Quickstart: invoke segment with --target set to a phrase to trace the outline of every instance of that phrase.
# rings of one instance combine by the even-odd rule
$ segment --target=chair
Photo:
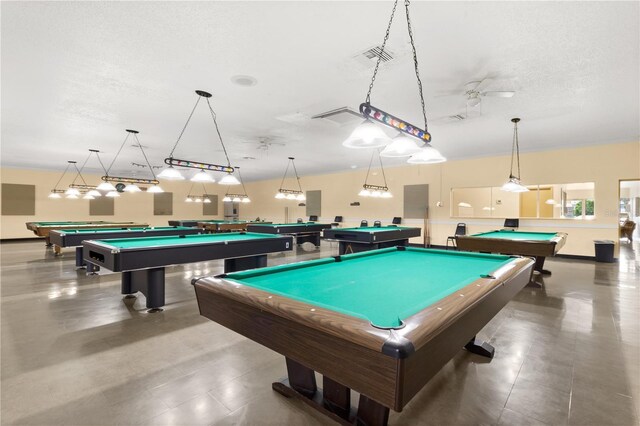
[[[519,219],[515,218],[506,218],[504,224],[504,228],[510,228],[513,230],[517,229],[519,226]]]
[[[446,245],[446,249],[448,250],[450,241],[452,242],[452,246],[457,249],[456,236],[465,235],[466,235],[467,231],[466,223],[458,223],[455,230],[454,236],[450,236],[447,238]]]
[[[298,218],[297,221],[297,223],[303,223],[303,219],[302,218]]]
[[[368,221],[366,220],[361,220],[360,227],[368,227]]]
[[[392,224],[397,225],[401,224],[402,220],[402,218],[400,217],[394,217],[392,221]]]
[[[626,220],[625,222],[620,229],[620,236],[624,238],[627,238],[630,243],[632,242],[633,233],[636,227],[636,223],[634,221]]]
[[[331,223],[332,227],[340,227],[340,223],[343,221],[343,217],[341,216],[335,216],[334,221],[335,222]]]
[[[318,216],[316,215],[310,215],[309,218],[309,222],[317,222],[318,220]]]
[[[381,226],[381,221],[377,220],[375,222],[374,220],[374,225],[372,226],[377,227],[381,227],[382,225]]]

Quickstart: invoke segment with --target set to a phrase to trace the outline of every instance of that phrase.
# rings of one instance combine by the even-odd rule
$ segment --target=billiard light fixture
[[[143,192],[137,184],[153,185],[147,189],[147,192],[156,193],[164,192],[160,186],[152,167],[147,157],[143,147],[138,138],[139,131],[130,129],[126,129],[127,134],[119,149],[108,168],[105,168],[99,156],[99,152],[94,150],[103,168],[105,175],[100,178],[104,181],[97,188],[109,191],[105,196],[112,197],[117,197],[119,192],[127,192],[131,193],[138,192]],[[152,175],[153,179],[138,178],[136,177],[110,176],[109,173],[124,146],[131,136],[136,140],[133,146],[139,148]],[[118,185],[114,186],[113,183],[124,184],[119,186],[120,189],[116,189]]]
[[[382,163],[379,150],[375,150],[372,154],[364,184],[363,183],[363,188],[358,194],[359,196],[377,198],[384,198],[386,199],[394,197],[389,190],[387,184],[386,177]],[[376,153],[378,153],[378,157],[383,178],[384,182],[384,185],[373,185],[368,183],[368,179],[370,174],[373,159]]]
[[[67,161],[67,165],[65,169],[48,196],[48,198],[57,199],[63,198],[61,194],[65,194],[65,190],[59,189],[57,188],[71,166],[71,165],[77,163],[74,161]]]
[[[229,188],[227,188],[227,192],[224,197],[222,201],[224,202],[247,203],[251,202],[250,198],[248,197],[244,182],[240,173],[240,167],[236,166],[235,165],[235,169],[238,173],[240,180],[242,186],[243,192],[242,194],[232,194],[228,192]]]
[[[395,0],[383,42],[380,49],[375,67],[366,97],[365,102],[360,105],[359,110],[365,121],[359,125],[343,143],[345,147],[358,149],[365,148],[377,148],[386,147],[378,154],[382,157],[396,158],[401,157],[410,157],[408,164],[431,164],[446,161],[446,158],[430,145],[431,135],[428,131],[428,125],[422,83],[420,78],[416,48],[414,42],[409,10],[410,0],[404,0],[407,28],[412,49],[415,73],[418,86],[418,93],[420,98],[424,123],[424,129],[421,128],[371,105],[370,98],[380,64],[385,52],[385,47],[388,40],[398,1]],[[387,136],[382,129],[377,126],[376,122],[389,127],[399,133],[392,139]]]
[[[185,202],[190,203],[211,203],[211,199],[210,194],[208,194],[204,185],[204,183],[201,183],[203,190],[203,194],[201,195],[192,195],[192,190],[195,184],[195,181],[191,186],[189,190],[189,192],[186,198],[185,197]]]
[[[511,120],[514,124],[514,128],[512,148],[510,173],[508,181],[503,185],[501,189],[508,192],[528,192],[529,190],[526,186],[522,185],[520,179],[520,162],[519,151],[518,128],[518,123],[520,122],[520,118],[512,118]],[[513,175],[514,157],[517,162],[517,175]]]
[[[90,200],[96,197],[95,193],[98,193],[97,197],[102,195],[96,190],[96,186],[92,185],[88,185],[85,180],[81,173],[90,158],[92,154],[91,151],[80,168],[78,168],[75,161],[70,163],[75,169],[77,173],[75,177],[69,187],[65,192],[67,199],[78,199],[81,195],[83,199],[88,199]],[[80,184],[76,184],[78,177],[83,182]]]
[[[185,180],[184,176],[174,166],[199,170],[191,179],[194,182],[215,182],[214,178],[210,176],[207,172],[212,171],[228,173],[219,181],[219,184],[226,185],[237,185],[241,182],[232,175],[234,169],[231,165],[227,150],[220,132],[215,113],[210,103],[209,99],[213,96],[206,91],[196,90],[195,92],[198,96],[197,100],[180,133],[168,157],[163,160],[168,167],[163,170],[158,174],[158,178],[169,180]],[[174,158],[174,153],[201,99],[205,99],[214,123],[215,129],[223,149],[227,162],[227,166],[186,160],[181,160]]]
[[[306,199],[301,187],[300,178],[297,172],[294,161],[294,157],[288,157],[288,161],[287,166],[285,170],[281,184],[279,189],[275,196],[276,199],[285,199],[290,200],[305,201]],[[287,173],[290,166],[292,166],[299,190],[287,189],[283,188]]]

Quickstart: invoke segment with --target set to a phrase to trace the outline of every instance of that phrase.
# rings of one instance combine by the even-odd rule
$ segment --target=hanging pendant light
[[[219,181],[219,184],[224,185],[238,185],[242,183],[234,176],[230,173],[226,175]]]
[[[343,146],[348,148],[359,149],[378,148],[386,145],[392,142],[391,138],[389,138],[379,126],[367,119],[359,125],[343,143]]]
[[[298,200],[300,201],[307,200],[301,187],[300,178],[297,172],[296,165],[295,167],[294,157],[288,157],[289,162],[287,164],[280,187],[277,192],[275,196],[276,199]],[[285,180],[287,176],[288,170],[290,166],[292,166],[298,187],[298,190],[291,189],[287,189],[283,188]]]
[[[169,155],[164,161],[169,167],[163,170],[157,177],[170,180],[181,180],[185,178],[181,173],[173,168],[174,165],[185,168],[196,169],[203,173],[197,173],[190,179],[195,182],[216,182],[214,179],[204,171],[211,171],[224,172],[230,174],[235,170],[230,164],[230,159],[217,122],[217,117],[210,103],[211,93],[201,90],[194,91],[198,96],[194,106],[183,127]],[[203,98],[206,102],[213,120],[216,132],[227,161],[227,166],[187,160],[182,160],[174,158],[174,153],[181,140],[182,137],[199,103]],[[229,177],[225,176],[220,183],[224,185],[236,185],[240,183],[233,176]]]
[[[99,197],[103,195],[98,191],[96,189],[92,189],[87,192],[87,194],[92,196],[95,197]]]
[[[211,202],[210,198],[204,198],[203,201],[203,203],[211,203]]]
[[[54,199],[58,199],[62,198],[59,192],[53,192],[57,190],[52,190],[48,196],[48,198]]]
[[[162,193],[165,191],[158,185],[153,185],[149,187],[146,192],[151,193]]]
[[[380,153],[381,157],[393,158],[402,157],[408,157],[417,154],[422,150],[416,138],[407,136],[402,134],[399,134],[393,139],[391,144],[386,146]]]
[[[65,195],[76,195],[76,196],[80,195],[80,191],[78,189],[74,188],[70,188],[65,191]]]
[[[251,201],[249,197],[244,197],[246,198],[242,198],[242,203],[250,203]]]
[[[135,184],[129,183],[131,184],[127,184],[124,189],[124,192],[128,192],[132,193],[137,192],[141,192],[141,189]]]
[[[114,191],[110,191],[104,196],[112,198],[120,197],[120,195],[117,190],[116,192],[114,189]]]
[[[407,163],[412,164],[432,164],[441,163],[446,161],[446,159],[437,149],[433,148],[430,144],[426,144],[419,152],[411,156],[407,161]]]
[[[78,199],[79,197],[77,195],[73,194],[66,195],[65,199]]]
[[[196,172],[190,180],[193,182],[199,182],[206,183],[204,182],[210,183],[214,183],[215,179],[210,175],[203,170],[198,171],[200,172]]]
[[[225,202],[232,202],[232,198],[227,195],[227,196],[224,197],[222,201]]]
[[[521,118],[512,118],[511,120],[514,124],[514,128],[511,161],[510,173],[508,181],[502,186],[501,190],[508,192],[528,192],[529,190],[526,186],[522,185],[520,179],[520,164],[519,151],[518,128],[518,124]],[[517,176],[513,174],[514,158],[517,163]]]
[[[188,195],[185,200],[185,202],[190,203],[192,203],[194,201],[192,197],[189,195]]]
[[[95,197],[91,195],[89,195],[88,193],[86,194],[82,197],[84,199],[91,200],[95,199]]]
[[[106,181],[99,184],[96,189],[98,190],[105,191],[116,191],[116,189],[114,185],[111,183]]]
[[[185,179],[183,175],[176,169],[172,166],[170,165],[169,167],[162,170],[157,176],[160,179],[177,181]]]
[[[362,190],[358,194],[359,196],[375,198],[393,198],[387,186],[386,177],[383,166],[379,150],[375,150],[372,154]],[[368,184],[368,180],[371,170],[373,159],[377,152],[383,178],[384,186]]]

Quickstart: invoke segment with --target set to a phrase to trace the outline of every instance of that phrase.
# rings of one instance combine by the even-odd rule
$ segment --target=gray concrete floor
[[[120,274],[87,275],[74,269],[74,250],[57,257],[39,241],[1,244],[1,424],[80,425],[105,424],[199,425],[216,424],[328,424],[327,420],[301,404],[286,399],[271,390],[271,383],[285,375],[283,357],[199,316],[190,277],[222,272],[222,261],[192,264],[168,268],[165,311],[152,314],[146,313],[143,296],[125,301],[119,293]],[[640,251],[623,242],[620,261],[614,264],[549,258],[546,265],[554,274],[544,278],[544,288],[526,288],[484,328],[480,335],[496,347],[496,357],[490,361],[461,350],[400,413],[391,412],[390,424],[621,425],[637,424],[640,393]],[[269,256],[270,265],[332,255],[338,250],[324,242],[321,250]]]

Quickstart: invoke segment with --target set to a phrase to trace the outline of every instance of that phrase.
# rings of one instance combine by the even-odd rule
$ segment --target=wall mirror
[[[595,218],[595,201],[594,197],[595,185],[592,181],[582,183],[528,185],[529,192],[515,193],[502,191],[499,187],[452,188],[451,193],[451,217],[479,218],[504,218],[508,217],[521,218],[587,220]]]

